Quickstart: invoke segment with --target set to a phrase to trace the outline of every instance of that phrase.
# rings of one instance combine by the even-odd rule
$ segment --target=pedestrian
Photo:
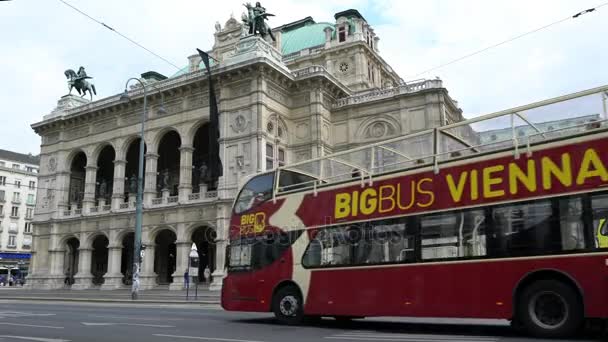
[[[208,283],[211,275],[210,268],[209,270],[208,264],[205,268],[203,273],[204,277],[206,283]]]
[[[184,283],[186,286],[187,287],[189,283],[189,272],[187,269],[184,274]]]

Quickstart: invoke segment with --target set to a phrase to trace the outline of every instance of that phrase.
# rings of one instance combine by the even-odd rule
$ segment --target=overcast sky
[[[608,43],[608,6],[446,67],[423,75],[416,74],[481,48],[598,5],[601,1],[579,0],[514,0],[496,1],[474,0],[376,0],[372,1],[284,0],[261,1],[267,11],[276,15],[269,22],[272,28],[310,15],[317,21],[334,21],[332,14],[350,8],[357,8],[375,29],[380,38],[380,53],[404,79],[440,77],[467,117],[475,116],[571,92],[608,84]],[[30,128],[31,124],[39,121],[55,107],[58,99],[67,92],[64,70],[85,66],[98,91],[98,99],[122,91],[126,79],[151,70],[170,76],[176,72],[175,68],[140,49],[56,0],[15,0],[0,3],[0,75],[2,86],[0,93],[0,148],[25,153],[39,154],[40,139]],[[134,39],[179,66],[187,66],[187,58],[198,48],[206,50],[212,47],[215,22],[225,23],[232,13],[238,19],[243,10],[242,1],[156,0],[66,0],[77,7]]]

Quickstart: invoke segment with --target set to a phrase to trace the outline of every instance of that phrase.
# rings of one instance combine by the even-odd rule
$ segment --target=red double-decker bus
[[[429,130],[255,175],[243,186],[235,202],[231,220],[228,271],[222,287],[222,305],[225,310],[271,312],[282,322],[297,323],[306,317],[332,316],[341,319],[381,316],[484,318],[508,319],[535,336],[561,336],[574,333],[587,319],[608,317],[608,181],[608,126],[605,112],[607,87],[601,87]],[[580,110],[589,115],[571,116]]]

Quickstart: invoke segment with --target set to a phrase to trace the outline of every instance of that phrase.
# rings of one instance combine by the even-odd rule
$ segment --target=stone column
[[[145,165],[145,173],[144,196],[144,205],[148,207],[151,203],[151,199],[156,198],[157,167],[159,155],[154,153],[147,153],[145,156],[146,160]]]
[[[178,185],[179,193],[179,203],[185,203],[188,201],[188,197],[192,191],[192,156],[194,149],[192,146],[185,145],[179,148],[180,152],[180,164],[179,187]]]
[[[112,210],[117,210],[120,208],[120,204],[124,202],[124,194],[125,190],[124,188],[125,180],[125,176],[126,160],[114,160],[114,169],[113,184],[111,206]]]
[[[52,289],[58,289],[64,287],[64,281],[66,276],[64,273],[64,262],[65,250],[61,249],[49,249],[49,275],[46,284],[45,288]]]
[[[140,289],[143,290],[150,289],[156,286],[156,274],[154,271],[155,245],[146,243],[146,248],[144,257],[142,261],[140,273]]]
[[[104,282],[102,286],[101,285],[101,290],[112,290],[120,288],[122,284],[121,262],[122,252],[122,246],[118,245],[112,245],[108,247],[108,268],[107,272],[104,276]]]
[[[91,208],[95,206],[96,180],[97,166],[91,165],[87,165],[86,167],[85,186],[85,190],[83,202],[83,214],[89,214]]]
[[[57,199],[57,211],[53,213],[55,220],[63,216],[63,212],[68,209],[69,204],[70,176],[70,172],[64,171],[56,173],[56,186],[58,190],[54,192]]]
[[[80,290],[87,289],[92,287],[92,282],[93,276],[91,272],[92,252],[92,248],[79,248],[78,271],[74,278],[74,284],[72,285],[72,289]]]
[[[223,204],[217,206],[216,211],[216,229],[217,237],[215,242],[216,246],[215,269],[212,275],[212,282],[210,285],[209,289],[217,291],[222,289],[222,281],[225,275],[226,275],[225,268],[226,249],[228,245],[228,230],[230,222],[230,214],[231,210],[230,205]]]
[[[192,244],[192,241],[176,241],[176,267],[175,271],[172,275],[173,281],[170,286],[170,290],[181,290],[185,288],[184,279],[183,275],[188,268],[189,260],[189,255]]]

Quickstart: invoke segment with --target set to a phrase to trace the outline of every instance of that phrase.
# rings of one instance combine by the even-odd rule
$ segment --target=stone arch
[[[171,230],[177,237],[178,233],[177,228],[172,225],[157,225],[159,226],[155,226],[148,231],[148,239],[147,243],[154,243],[155,240],[160,232],[164,230]]]
[[[59,246],[65,246],[65,249],[63,257],[63,264],[62,275],[65,275],[64,281],[64,285],[71,286],[74,282],[74,277],[78,270],[79,259],[80,253],[79,254],[80,244],[81,244],[80,239],[75,235],[72,234],[65,236]]]
[[[196,245],[199,258],[199,267],[198,278],[199,282],[205,282],[204,271],[208,266],[211,275],[215,269],[216,259],[216,245],[217,233],[215,229],[209,225],[203,224],[199,224],[190,230],[191,233],[188,236],[192,242]],[[212,281],[210,277],[208,281]]]
[[[104,148],[108,146],[112,147],[115,153],[115,155],[117,150],[114,143],[110,141],[105,141],[96,145],[92,150],[90,154],[91,160],[92,161],[97,161],[99,157],[99,155]]]
[[[172,126],[168,126],[155,132],[150,140],[150,145],[155,148],[154,149],[149,151],[159,154],[160,143],[164,136],[165,137],[168,133],[172,132],[174,132],[179,136],[181,144],[183,145],[184,140],[180,131],[177,127]]]
[[[91,273],[93,277],[92,281],[94,285],[102,285],[104,282],[104,275],[108,272],[109,250],[109,237],[105,234],[93,234],[93,237],[91,237],[90,245],[92,250],[91,253],[91,263],[90,267]]]
[[[126,155],[127,151],[133,142],[139,140],[140,136],[141,135],[137,134],[135,135],[131,135],[123,139],[125,140],[120,144],[120,148],[123,153],[123,157],[126,158]],[[144,135],[144,144],[146,148],[147,146],[146,137]]]
[[[153,242],[155,244],[154,253],[154,270],[157,275],[157,283],[161,285],[171,284],[174,281],[172,276],[176,269],[177,249],[176,245],[177,235],[175,231],[166,227],[164,229],[160,229],[155,235]]]
[[[82,247],[85,248],[92,248],[92,244],[95,239],[99,236],[104,236],[108,241],[109,243],[110,239],[110,238],[109,234],[104,231],[98,231],[90,233],[85,237],[81,243]]]
[[[205,125],[210,123],[210,121],[206,119],[204,120],[200,120],[196,122],[189,127],[185,133],[182,141],[183,145],[189,146],[193,146],[195,136],[199,128],[200,128]]]
[[[79,153],[83,153],[85,157],[85,167],[87,162],[88,164],[89,158],[89,157],[84,149],[80,148],[77,148],[69,152],[65,160],[65,169],[69,171],[71,170],[71,167],[74,160],[79,154]]]
[[[84,150],[79,149],[74,151],[68,160],[69,160],[68,168],[70,175],[68,198],[68,201],[71,209],[81,208],[85,196],[85,189],[86,167],[90,163],[90,159]]]
[[[168,191],[170,196],[174,196],[178,194],[178,189],[180,182],[180,171],[181,153],[180,149],[183,145],[181,136],[178,130],[170,129],[160,136],[157,147],[157,152],[159,156],[157,162],[157,170],[158,177],[156,181],[158,194],[165,191]]]
[[[123,231],[116,236],[116,245],[122,247],[121,254],[121,267],[120,271],[123,276],[122,280],[122,284],[127,285],[131,285],[132,283],[133,258],[134,252],[134,231],[128,229]]]
[[[116,159],[116,150],[113,144],[106,144],[95,153],[96,157],[95,162],[97,169],[95,183],[96,181],[95,192],[95,198],[101,199],[107,202],[110,201],[112,193],[114,180],[114,162]]]
[[[388,115],[381,115],[368,118],[362,122],[357,130],[356,136],[361,137],[365,140],[375,140],[380,139],[401,133],[401,124],[394,118]]]

